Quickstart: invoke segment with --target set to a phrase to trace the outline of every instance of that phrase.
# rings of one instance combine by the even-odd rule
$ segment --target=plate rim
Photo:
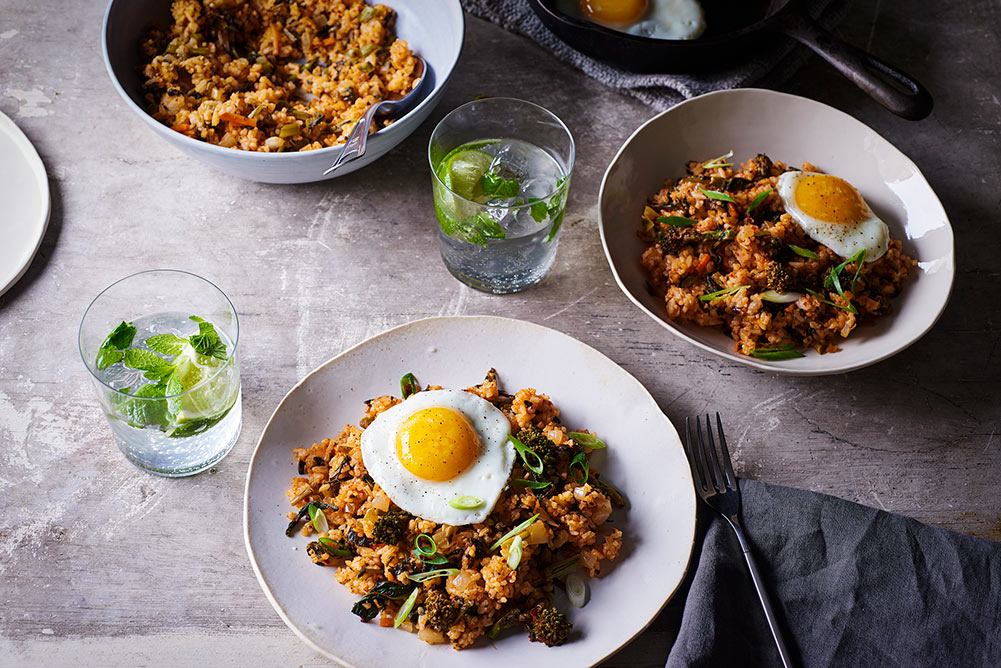
[[[763,88],[747,87],[713,91],[683,101],[653,116],[636,128],[623,142],[605,169],[598,192],[598,229],[606,261],[619,288],[632,303],[662,327],[675,336],[715,356],[759,370],[779,375],[810,377],[848,373],[879,363],[909,348],[931,330],[942,316],[950,301],[955,282],[955,235],[947,213],[939,198],[923,173],[909,156],[882,135],[865,123],[846,112],[811,98]],[[625,284],[616,267],[609,249],[602,206],[609,175],[623,153],[637,135],[649,125],[683,106],[701,102],[707,98],[749,93],[804,101],[846,118],[863,127],[897,151],[927,187],[931,195],[942,209],[949,242],[948,267],[949,287],[935,314],[920,331],[914,330],[902,345],[868,359],[827,369],[787,367],[721,350],[691,337],[663,316],[655,313],[640,301]]]
[[[559,334],[572,340],[592,353],[601,357],[613,364],[638,387],[681,442],[681,435],[650,392],[638,379],[605,354],[593,347],[564,332],[525,320],[491,315],[463,315],[459,316],[434,316],[421,318],[395,326],[373,335],[351,346],[321,363],[296,382],[279,401],[258,437],[249,462],[244,488],[243,509],[243,525],[244,545],[255,576],[266,597],[283,622],[307,645],[316,652],[346,668],[361,668],[319,645],[294,623],[273,593],[262,572],[256,558],[250,536],[250,491],[256,463],[264,438],[278,414],[295,392],[311,378],[336,361],[353,353],[358,349],[405,329],[438,321],[472,321],[515,323],[519,325]],[[590,664],[594,666],[616,654],[632,642],[649,627],[678,592],[687,578],[695,549],[695,541],[697,530],[697,501],[693,482],[687,489],[691,510],[690,530],[685,535],[685,543],[689,545],[686,559],[677,582],[642,626],[638,628],[622,643]],[[682,456],[686,464],[684,474],[691,480],[691,472],[687,465],[688,461],[682,445]]]
[[[42,213],[38,227],[37,237],[23,264],[18,268],[7,282],[0,286],[0,297],[4,294],[20,280],[30,267],[42,244],[51,216],[51,198],[47,170],[36,149],[30,140],[16,123],[0,110],[0,133],[8,134],[21,151],[34,172],[42,197]]]

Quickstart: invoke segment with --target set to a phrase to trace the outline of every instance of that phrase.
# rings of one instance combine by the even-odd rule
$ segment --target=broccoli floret
[[[572,626],[567,617],[553,606],[534,608],[529,615],[529,620],[526,624],[529,634],[529,639],[534,642],[542,642],[551,647],[563,644],[569,636]]]
[[[409,514],[403,511],[389,511],[382,514],[376,521],[373,527],[372,534],[372,538],[377,542],[389,544],[394,544],[400,542],[403,538],[408,530],[411,517]]]
[[[426,593],[423,605],[425,616],[425,625],[444,634],[451,627],[459,613],[460,607],[454,599],[444,592],[438,589],[433,589]]]
[[[767,271],[766,281],[769,288],[777,292],[786,292],[790,286],[791,281],[791,277],[788,271],[779,263],[774,261],[769,263]]]
[[[520,442],[533,451],[539,456],[543,463],[543,468],[551,470],[555,465],[557,454],[557,445],[550,440],[538,427],[531,426],[520,431],[516,436]]]

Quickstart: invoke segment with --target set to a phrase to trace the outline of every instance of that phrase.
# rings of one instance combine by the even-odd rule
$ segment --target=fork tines
[[[737,484],[719,413],[717,411],[716,416],[717,433],[721,452],[718,453],[709,414],[705,416],[706,434],[704,438],[701,422],[697,417],[695,420],[695,439],[693,435],[690,420],[686,417],[686,448],[697,489],[703,498],[737,489]]]

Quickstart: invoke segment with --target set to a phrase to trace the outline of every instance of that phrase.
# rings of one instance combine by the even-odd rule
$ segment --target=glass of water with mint
[[[566,207],[569,184],[575,160],[575,147],[571,133],[558,117],[536,104],[512,98],[484,98],[467,103],[446,115],[433,131],[429,145],[429,161],[432,169],[433,197],[438,226],[441,256],[447,269],[459,280],[476,289],[497,294],[517,292],[540,282],[553,264]]]
[[[97,391],[98,397],[120,449],[132,463],[153,474],[173,477],[189,475],[205,470],[223,458],[235,444],[242,425],[241,392],[238,351],[239,327],[236,311],[224,293],[209,281],[188,272],[172,270],[150,270],[123,278],[100,293],[84,313],[79,332],[79,349]]]

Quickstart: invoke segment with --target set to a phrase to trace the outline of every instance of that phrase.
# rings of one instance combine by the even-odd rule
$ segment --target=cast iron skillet
[[[631,35],[568,16],[558,9],[556,0],[529,0],[530,5],[543,22],[557,37],[576,50],[628,71],[644,73],[693,72],[708,70],[755,55],[755,50],[784,34],[806,45],[830,63],[872,97],[895,114],[911,120],[919,120],[928,116],[934,104],[929,92],[911,76],[864,51],[840,40],[820,26],[807,12],[804,0],[702,0],[708,29],[700,38],[693,40],[665,40]]]

